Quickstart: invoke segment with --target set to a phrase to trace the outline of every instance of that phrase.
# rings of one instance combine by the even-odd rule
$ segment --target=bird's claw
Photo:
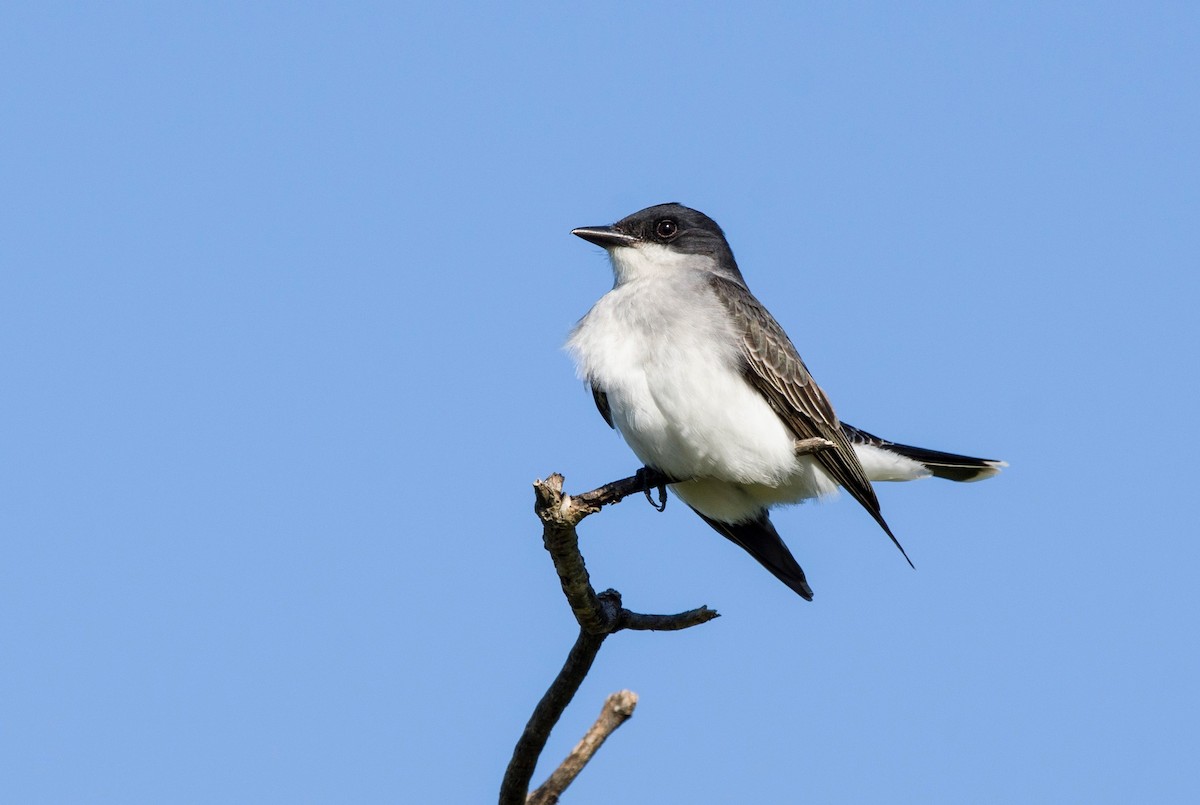
[[[654,485],[651,479],[652,471],[648,468],[644,467],[638,470],[637,475],[643,486],[643,492],[651,506],[659,512],[665,511],[668,495],[667,497],[666,485],[661,483]],[[658,492],[658,502],[656,503],[651,494],[655,488]]]
[[[667,494],[665,485],[659,485],[657,488],[659,499],[656,504],[651,495],[651,487],[647,487],[644,491],[647,500],[659,513],[665,510],[667,499]]]

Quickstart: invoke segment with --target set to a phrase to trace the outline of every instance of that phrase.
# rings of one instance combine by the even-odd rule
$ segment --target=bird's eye
[[[668,219],[664,219],[657,222],[655,229],[656,235],[663,240],[669,240],[675,237],[678,233],[678,227],[675,221]]]

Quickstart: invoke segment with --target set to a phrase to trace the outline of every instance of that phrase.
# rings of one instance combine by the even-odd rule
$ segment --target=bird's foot
[[[666,506],[667,496],[666,485],[663,474],[649,467],[643,467],[637,471],[635,476],[642,485],[642,489],[648,502],[659,512],[663,512]],[[658,492],[658,502],[656,503],[651,494],[656,488]]]

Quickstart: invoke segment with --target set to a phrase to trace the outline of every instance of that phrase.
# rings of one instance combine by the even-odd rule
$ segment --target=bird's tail
[[[813,592],[806,580],[804,573],[770,521],[764,510],[757,519],[740,523],[726,523],[712,519],[696,511],[698,515],[714,529],[749,553],[761,564],[791,589],[808,601],[812,600]]]
[[[960,482],[970,482],[982,480],[997,474],[1000,470],[1008,465],[1004,461],[971,457],[891,442],[842,422],[842,430],[852,444],[864,444],[890,451],[918,462],[924,466],[933,476]]]

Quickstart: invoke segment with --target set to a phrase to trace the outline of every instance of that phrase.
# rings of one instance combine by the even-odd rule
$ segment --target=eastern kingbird
[[[572,233],[607,250],[612,266],[615,284],[576,325],[566,344],[606,423],[618,430],[643,464],[677,480],[670,488],[710,526],[741,547],[805,600],[813,599],[805,575],[768,518],[770,507],[830,495],[843,486],[871,515],[908,559],[883,517],[871,481],[906,481],[930,475],[957,481],[976,481],[995,475],[1006,463],[896,444],[840,422],[823,390],[816,384],[784,330],[748,288],[720,227],[704,213],[673,203],[649,207],[608,226],[576,228]],[[796,449],[804,441],[825,445],[814,452]]]

